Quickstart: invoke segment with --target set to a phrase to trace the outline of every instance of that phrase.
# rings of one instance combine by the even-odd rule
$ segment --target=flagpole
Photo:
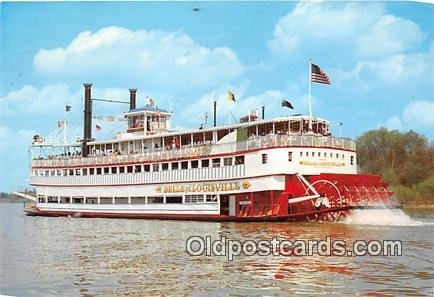
[[[65,105],[64,120],[64,134],[63,132],[64,136],[63,134],[64,138],[64,145],[68,144],[67,143],[67,118],[66,103]]]
[[[309,66],[308,83],[309,81],[308,88],[308,99],[309,111],[309,115],[310,119],[309,120],[309,131],[313,130],[312,129],[312,113],[311,96],[311,90],[312,80],[311,82],[312,66],[311,59],[309,59]]]

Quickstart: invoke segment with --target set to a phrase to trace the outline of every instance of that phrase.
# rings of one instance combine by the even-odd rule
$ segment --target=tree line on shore
[[[434,205],[434,141],[430,141],[424,136],[413,131],[401,132],[396,130],[390,131],[384,128],[367,131],[357,139],[357,148],[359,172],[364,173],[372,173],[380,175],[385,181],[389,182],[398,199],[406,205]]]

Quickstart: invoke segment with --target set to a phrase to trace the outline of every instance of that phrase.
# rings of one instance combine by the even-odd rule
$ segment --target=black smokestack
[[[262,120],[266,119],[265,118],[265,106],[262,106]]]
[[[92,107],[91,90],[92,84],[90,83],[85,83],[84,86],[85,87],[84,94],[84,131],[83,135],[82,154],[83,158],[88,156],[88,151],[87,142],[92,140]]]
[[[130,110],[132,110],[136,108],[136,95],[137,89],[133,88],[131,88],[130,90],[129,88],[130,94]]]

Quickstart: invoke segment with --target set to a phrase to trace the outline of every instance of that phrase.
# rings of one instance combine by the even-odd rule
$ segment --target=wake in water
[[[341,221],[346,224],[359,225],[369,225],[392,226],[415,226],[430,225],[434,224],[433,222],[428,222],[418,221],[413,219],[408,215],[404,213],[401,209],[389,209],[386,208],[382,209],[375,209],[355,210],[348,216]]]

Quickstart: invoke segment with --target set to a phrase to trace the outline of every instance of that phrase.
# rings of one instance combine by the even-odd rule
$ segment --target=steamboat
[[[170,124],[173,112],[158,108],[152,100],[143,107],[136,108],[136,89],[130,89],[129,110],[123,114],[129,128],[108,140],[96,140],[92,136],[92,84],[84,84],[84,128],[83,139],[72,144],[58,145],[45,141],[43,137],[35,136],[29,150],[31,154],[30,183],[35,189],[34,195],[35,203],[24,210],[30,215],[165,219],[224,221],[335,221],[347,215],[354,209],[400,206],[392,201],[392,194],[379,176],[357,173],[356,145],[354,140],[331,135],[330,122],[319,117],[298,115],[265,119],[263,109],[261,118],[250,115],[239,123],[221,126],[216,126],[216,110],[214,102],[214,126],[182,131],[171,131]]]

